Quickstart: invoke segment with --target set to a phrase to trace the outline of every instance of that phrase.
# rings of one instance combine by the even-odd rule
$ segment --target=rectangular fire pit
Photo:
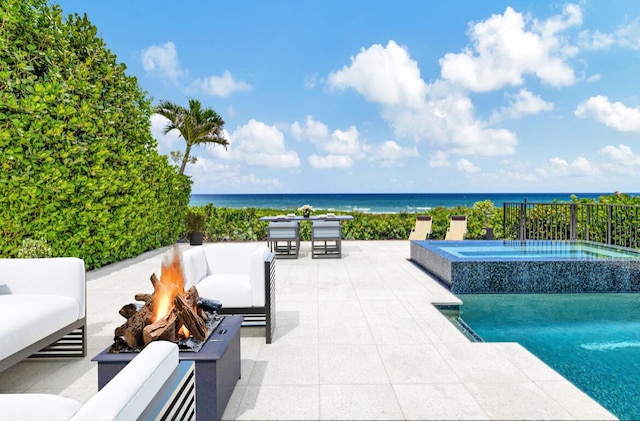
[[[195,361],[196,420],[220,420],[223,414],[231,395],[240,376],[241,363],[240,346],[240,328],[243,320],[243,316],[225,316],[214,332],[213,331],[199,352],[183,351],[179,353],[179,361]],[[107,348],[91,360],[98,362],[98,386],[101,390],[125,365],[135,357],[138,353],[109,353],[110,348]]]

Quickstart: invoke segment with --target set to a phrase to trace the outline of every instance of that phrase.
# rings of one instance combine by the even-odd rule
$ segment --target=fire
[[[180,256],[177,248],[174,248],[173,256],[164,259],[161,270],[160,284],[157,287],[154,293],[153,317],[152,322],[156,322],[169,314],[173,308],[175,296],[179,294],[184,296],[184,280],[183,276]],[[183,324],[178,333],[186,339],[191,335],[188,329]]]

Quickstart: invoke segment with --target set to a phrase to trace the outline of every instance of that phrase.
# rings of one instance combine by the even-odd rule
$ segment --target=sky
[[[163,99],[188,107],[188,99],[196,99],[222,116],[229,147],[210,145],[193,150],[198,160],[184,171],[193,179],[192,193],[360,193],[639,192],[640,166],[640,2],[636,0],[588,0],[575,2],[454,0],[450,1],[276,0],[193,1],[182,4],[166,1],[95,1],[65,0],[57,2],[65,14],[86,13],[111,51],[148,94],[154,105]],[[153,114],[150,124],[161,154],[185,149],[185,142],[175,131],[162,135],[167,119]]]

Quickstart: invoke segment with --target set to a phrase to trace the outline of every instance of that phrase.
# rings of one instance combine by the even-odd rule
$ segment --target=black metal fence
[[[633,248],[640,248],[640,206],[626,205],[587,203],[503,203],[503,220],[504,238],[514,240],[583,240]]]

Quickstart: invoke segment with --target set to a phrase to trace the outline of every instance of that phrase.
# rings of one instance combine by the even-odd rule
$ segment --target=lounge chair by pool
[[[415,227],[411,231],[409,236],[409,240],[426,240],[432,232],[432,217],[428,215],[420,215],[416,217]]]
[[[462,215],[452,215],[450,218],[450,224],[445,236],[445,240],[463,240],[465,235],[467,231],[467,220],[466,216]]]

